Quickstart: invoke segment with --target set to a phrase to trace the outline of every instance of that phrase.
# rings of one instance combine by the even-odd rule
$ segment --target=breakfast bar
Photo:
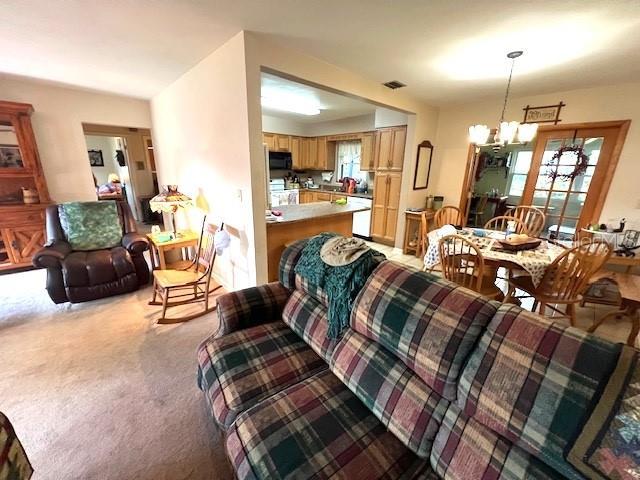
[[[279,260],[286,245],[297,240],[309,237],[324,232],[334,232],[348,237],[352,235],[353,213],[369,210],[368,207],[350,204],[340,205],[328,202],[315,202],[311,203],[279,206],[277,210],[282,214],[278,220],[273,222],[267,222],[268,281],[274,281],[278,279],[278,272]]]

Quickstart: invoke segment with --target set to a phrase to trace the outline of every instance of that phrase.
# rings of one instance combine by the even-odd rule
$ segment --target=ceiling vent
[[[396,80],[394,80],[384,83],[383,84],[383,85],[389,88],[394,90],[399,88],[406,87],[406,84]]]

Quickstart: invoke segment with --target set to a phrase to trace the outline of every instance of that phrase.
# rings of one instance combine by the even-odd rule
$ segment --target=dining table
[[[515,252],[503,249],[499,241],[505,238],[505,232],[484,229],[470,228],[464,228],[455,232],[473,242],[481,253],[486,264],[496,270],[499,268],[523,270],[530,275],[534,286],[538,286],[542,280],[546,270],[566,248],[542,239],[540,243],[535,249],[523,250]],[[428,247],[424,259],[424,263],[427,270],[431,269],[440,263],[439,251],[437,242],[431,242]]]

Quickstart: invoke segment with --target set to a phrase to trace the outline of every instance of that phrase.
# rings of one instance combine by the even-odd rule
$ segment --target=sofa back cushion
[[[481,332],[496,311],[498,304],[445,280],[386,261],[375,270],[357,298],[351,317],[351,325],[354,330],[381,345],[400,359],[430,387],[445,398],[452,400],[456,397],[457,380],[462,367]]]
[[[428,458],[432,443],[449,403],[425,384],[421,379],[400,360],[377,343],[352,330],[347,330],[336,346],[330,361],[331,370],[372,412],[383,424],[389,430],[410,449],[423,458]]]
[[[286,289],[293,290],[295,287],[295,267],[299,260],[303,250],[309,240],[306,237],[305,239],[299,240],[287,246],[284,250],[280,258],[279,267],[279,281]]]
[[[327,338],[328,323],[326,303],[325,305],[301,290],[295,290],[287,302],[282,315],[283,321],[307,343],[321,357],[328,362],[335,346],[338,340]]]
[[[448,408],[441,426],[434,441],[430,457],[433,470],[442,478],[449,480],[489,479],[494,480],[544,480],[559,479],[558,474],[550,467],[481,424],[463,413],[454,403]]]
[[[564,458],[564,451],[573,441],[618,358],[620,346],[600,339],[577,329],[557,324],[512,305],[503,305],[498,310],[471,356],[461,376],[457,402],[466,414],[540,459],[569,478],[582,478]]]
[[[115,201],[97,201],[93,202],[72,202],[60,204],[58,208],[59,219],[63,231],[68,242],[74,251],[84,251],[109,249],[121,244],[123,233],[123,229]]]

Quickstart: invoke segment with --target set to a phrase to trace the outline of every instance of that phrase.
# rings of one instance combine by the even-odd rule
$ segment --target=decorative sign
[[[565,105],[562,101],[559,104],[555,105],[532,107],[528,105],[523,109],[525,111],[523,123],[552,123],[556,125],[562,120],[559,118],[561,109]]]

